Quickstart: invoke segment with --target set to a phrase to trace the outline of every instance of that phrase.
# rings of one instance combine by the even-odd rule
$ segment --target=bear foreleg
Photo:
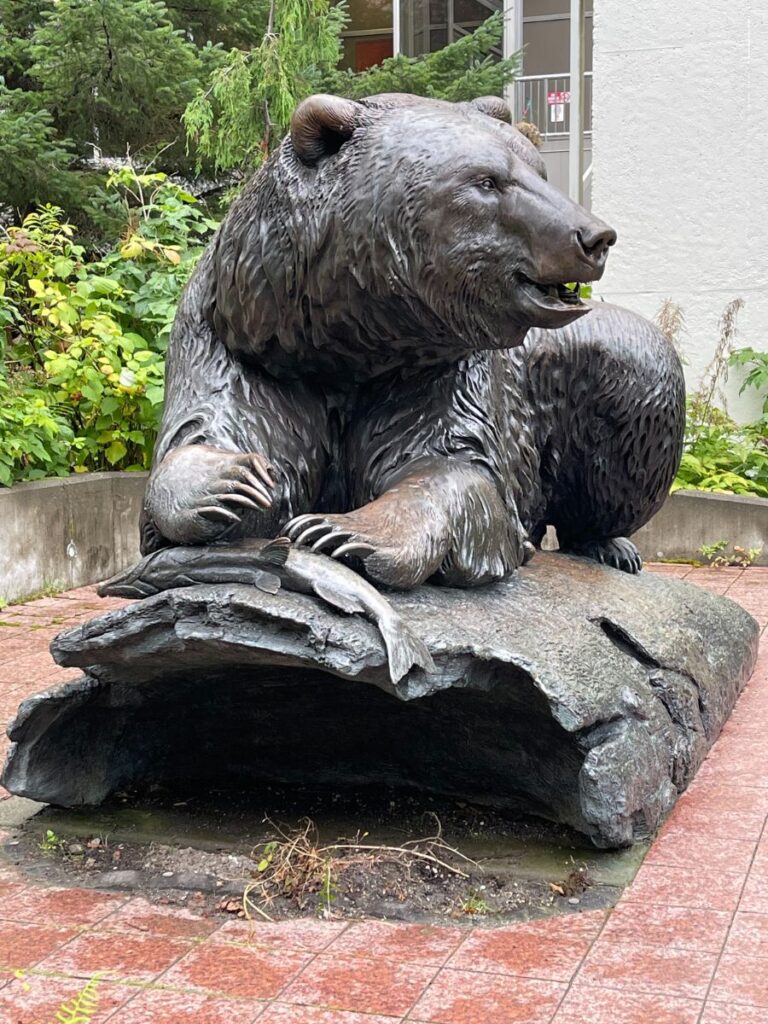
[[[240,528],[245,514],[269,509],[272,505],[274,482],[272,465],[260,454],[231,452],[206,444],[182,445],[169,452],[153,473],[148,485],[145,501],[155,527],[163,537],[177,544],[192,544],[209,542]]]
[[[488,471],[468,460],[428,457],[412,463],[399,474],[379,497],[362,507],[344,514],[307,514],[288,522],[284,532],[296,543],[341,559],[347,556],[361,558],[367,575],[380,584],[407,590],[433,577],[438,581],[452,586],[471,587],[504,577],[528,559],[532,549],[515,511],[507,509]]]

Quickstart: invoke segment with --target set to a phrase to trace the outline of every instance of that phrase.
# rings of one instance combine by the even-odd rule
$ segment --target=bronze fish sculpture
[[[357,573],[341,563],[321,554],[294,547],[286,537],[270,540],[250,538],[231,544],[163,548],[144,557],[135,565],[117,574],[99,586],[99,595],[140,599],[166,590],[200,584],[229,583],[249,585],[273,595],[283,586],[286,590],[316,596],[332,607],[348,614],[362,614],[378,627],[386,650],[391,681],[396,684],[415,666],[434,672],[435,664],[424,642],[414,634],[385,597]]]

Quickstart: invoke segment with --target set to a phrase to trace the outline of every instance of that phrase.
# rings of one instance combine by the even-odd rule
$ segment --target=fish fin
[[[263,592],[273,595],[277,593],[281,588],[281,581],[279,577],[271,573],[265,572],[254,573],[253,586]]]
[[[269,542],[259,553],[259,559],[269,564],[279,567],[285,565],[292,545],[290,540],[286,537],[277,537]]]
[[[317,596],[330,605],[348,614],[365,614],[365,607],[353,597],[346,594],[339,594],[338,591],[334,590],[331,584],[326,584],[321,581],[312,581],[312,588]]]
[[[387,653],[391,680],[396,684],[415,666],[419,666],[428,672],[436,672],[436,666],[426,645],[405,623],[396,613],[387,618],[380,620],[378,624]]]

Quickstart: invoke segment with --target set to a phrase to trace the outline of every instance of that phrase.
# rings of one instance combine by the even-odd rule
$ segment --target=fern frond
[[[99,976],[94,976],[73,999],[62,1004],[55,1016],[55,1024],[90,1024],[98,1011],[99,1003],[98,987],[100,982]]]

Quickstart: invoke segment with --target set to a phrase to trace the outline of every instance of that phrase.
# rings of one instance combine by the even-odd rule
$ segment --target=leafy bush
[[[685,445],[680,468],[672,489],[689,488],[718,492],[758,496],[768,498],[768,440],[760,422],[743,426],[736,423],[725,413],[716,408],[706,408],[694,399],[688,402]]]
[[[189,194],[160,175],[139,175],[123,170],[109,181],[116,202],[123,205],[127,227],[120,245],[100,260],[87,262],[83,247],[75,242],[73,226],[63,222],[60,209],[49,205],[28,216],[19,228],[8,228],[6,243],[0,247],[0,335],[4,365],[0,379],[0,483],[103,469],[143,469],[149,466],[163,400],[164,355],[178,296],[215,225]]]
[[[696,390],[688,400],[684,449],[680,467],[671,491],[687,488],[768,498],[768,355],[749,348],[734,350],[737,317],[744,300],[736,299],[728,303],[721,318],[718,341],[713,358]],[[724,385],[727,379],[729,365],[752,366],[741,388],[741,392],[752,386],[765,391],[762,419],[745,425],[737,424],[725,411]],[[685,319],[680,309],[667,300],[656,318],[657,325],[677,347]]]
[[[748,388],[755,388],[762,393],[763,402],[762,409],[762,420],[766,433],[768,433],[768,352],[757,351],[750,347],[735,350],[731,355],[729,361],[730,365],[748,368],[747,375],[740,389],[740,395]]]

